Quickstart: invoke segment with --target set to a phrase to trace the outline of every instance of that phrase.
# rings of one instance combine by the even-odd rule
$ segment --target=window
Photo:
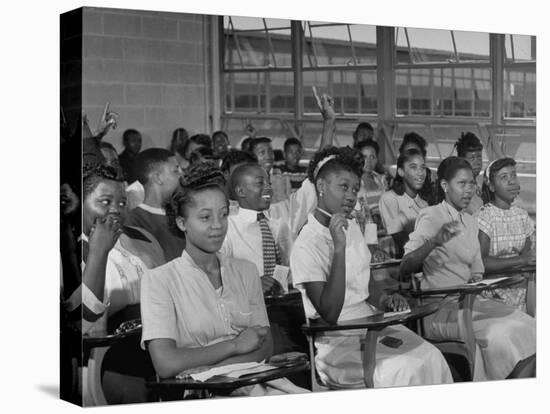
[[[534,36],[518,35],[505,35],[505,54],[504,77],[504,113],[506,118],[532,118],[536,117],[536,39]]]

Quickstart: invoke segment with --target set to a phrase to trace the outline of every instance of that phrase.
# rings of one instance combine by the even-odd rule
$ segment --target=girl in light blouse
[[[475,190],[475,182],[471,166],[466,160],[456,157],[447,157],[438,167],[438,188],[442,202],[421,211],[416,221],[415,228],[405,246],[405,254],[401,266],[401,274],[407,275],[422,269],[423,273],[422,286],[430,288],[447,287],[483,279],[484,268],[478,238],[478,226],[476,220],[464,210],[470,202]],[[535,323],[534,319],[497,301],[482,298],[478,296],[475,301],[473,312],[473,328],[477,346],[474,380],[503,379],[510,377],[534,376],[535,362]],[[427,338],[456,340],[461,338],[457,317],[459,300],[450,300],[437,313],[425,318],[425,329]]]

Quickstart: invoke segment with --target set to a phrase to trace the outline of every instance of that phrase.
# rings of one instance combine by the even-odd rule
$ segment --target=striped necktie
[[[258,213],[257,218],[260,227],[262,238],[263,261],[264,263],[264,276],[268,276],[272,277],[275,267],[279,260],[278,258],[279,254],[278,249],[271,231],[268,224],[267,219],[263,213]]]

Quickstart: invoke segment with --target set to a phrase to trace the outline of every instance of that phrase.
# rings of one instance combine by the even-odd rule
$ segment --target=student
[[[295,192],[301,185],[304,180],[307,176],[307,167],[299,165],[303,152],[302,142],[299,139],[292,137],[286,139],[284,145],[284,163],[280,168],[281,171],[284,177],[288,177],[291,188],[291,192]]]
[[[380,196],[379,205],[379,209],[383,224],[388,234],[393,236],[396,249],[397,257],[402,257],[403,253],[403,247],[408,239],[408,235],[414,228],[415,220],[421,210],[428,206],[427,201],[422,198],[419,192],[425,182],[427,169],[423,155],[415,149],[409,149],[400,155],[397,161],[397,171],[391,189]]]
[[[472,215],[476,215],[483,204],[482,195],[483,176],[479,176],[482,168],[482,155],[483,145],[477,136],[469,131],[465,133],[461,133],[461,136],[455,144],[457,155],[467,160],[471,164],[476,184],[476,190],[469,205],[465,211]]]
[[[328,155],[326,150],[318,152],[311,161],[309,172],[313,178],[319,201],[316,211],[308,217],[308,221],[300,233],[293,247],[290,262],[294,285],[301,291],[306,316],[311,319],[321,318],[331,324],[368,316],[378,313],[378,309],[401,310],[409,308],[406,300],[399,295],[388,292],[378,292],[370,277],[370,254],[358,225],[349,218],[356,204],[363,164],[348,146]],[[390,348],[379,343],[376,348],[376,365],[373,378],[375,387],[383,387],[422,384],[452,383],[451,373],[441,353],[433,346],[403,326],[397,325],[381,330],[381,336],[388,335],[400,339],[403,343],[397,348]],[[337,387],[363,385],[362,339],[365,331],[351,331],[341,335],[337,333],[316,338],[315,345],[317,350],[316,363],[322,382]]]
[[[162,378],[173,377],[185,370],[202,366],[223,365],[241,362],[261,361],[271,356],[273,347],[266,311],[261,292],[261,285],[255,266],[249,261],[227,257],[219,253],[227,230],[228,204],[221,172],[206,164],[200,164],[190,168],[182,184],[183,188],[175,193],[166,208],[171,225],[185,232],[187,244],[182,256],[145,274],[142,283],[142,346],[149,351],[157,374]],[[280,379],[263,384],[237,390],[236,395],[255,395],[292,392],[306,392],[284,379]]]
[[[180,164],[184,170],[190,167],[190,157],[191,153],[201,147],[204,147],[212,149],[212,141],[209,135],[203,134],[195,134],[189,138],[185,144],[183,150],[184,158],[183,163]]]
[[[535,226],[525,210],[511,205],[520,192],[520,186],[515,168],[516,162],[511,158],[501,158],[490,163],[484,173],[483,196],[484,206],[480,209],[477,219],[479,227],[479,241],[485,270],[492,273],[536,264],[536,252],[532,245],[535,235]],[[526,311],[526,281],[523,286],[487,291],[487,296],[502,300],[507,304],[524,312]]]
[[[81,288],[81,295],[72,299],[82,299],[83,311],[82,331],[90,335],[105,335],[114,331],[122,322],[140,317],[139,308],[141,277],[147,269],[157,267],[165,262],[161,247],[152,235],[143,229],[125,225],[126,213],[124,186],[113,169],[102,165],[85,167],[83,175],[82,232],[81,236],[83,255],[83,282]],[[144,402],[148,399],[145,379],[153,374],[148,356],[137,347],[129,339],[110,348],[104,359],[103,389],[108,403],[121,403]],[[74,301],[73,308],[79,307],[79,303]],[[89,399],[84,390],[84,401]]]
[[[266,170],[271,181],[273,192],[273,202],[279,202],[287,199],[291,193],[290,188],[290,184],[288,178],[283,176],[281,172],[278,168],[274,168],[274,153],[271,139],[267,137],[258,137],[253,140],[250,145],[250,150],[258,159],[259,164]]]
[[[138,180],[144,187],[144,200],[128,214],[127,224],[140,227],[148,231],[157,239],[163,250],[165,258],[168,261],[180,256],[185,246],[185,240],[183,236],[174,234],[169,227],[164,207],[166,202],[178,186],[182,171],[175,157],[170,151],[160,148],[152,148],[142,151],[138,156],[135,163],[138,171]]]
[[[458,157],[449,157],[441,162],[437,172],[440,203],[422,210],[417,219],[414,231],[405,247],[405,255],[401,264],[401,274],[408,275],[422,267],[423,272],[422,287],[435,288],[458,285],[482,279],[484,269],[478,237],[478,226],[475,218],[464,212],[475,192],[475,182],[471,166],[466,160]],[[494,300],[477,297],[474,303],[473,320],[473,328],[477,345],[475,371],[473,375],[474,380],[501,379],[534,375],[536,345],[535,336],[535,320],[523,313]],[[451,340],[460,338],[459,326],[457,322],[457,314],[460,304],[458,300],[452,300],[441,306],[437,313],[424,319],[425,335],[430,338]]]
[[[228,134],[221,130],[217,130],[212,135],[212,146],[214,158],[221,159],[226,155],[229,150],[229,139]]]
[[[182,160],[184,157],[184,148],[185,144],[189,138],[189,134],[185,128],[178,128],[173,131],[171,142],[169,149],[171,153],[175,156],[179,164],[181,165]]]
[[[105,160],[103,163],[105,165],[113,168],[118,171],[122,174],[122,172],[116,150],[112,144],[107,142],[102,141],[100,144],[100,150]]]
[[[130,184],[137,180],[137,173],[135,170],[134,162],[141,149],[142,143],[142,136],[136,129],[127,129],[123,134],[123,142],[124,150],[119,156],[119,162],[124,174],[125,180]]]
[[[211,148],[205,147],[200,147],[191,152],[191,153],[189,157],[189,161],[190,165],[193,165],[198,163],[202,163],[206,161],[210,161],[215,160],[215,157],[213,152]]]
[[[424,160],[427,160],[427,142],[422,136],[414,132],[409,132],[405,134],[399,149],[399,153],[401,154],[410,149],[415,149],[423,154]],[[429,205],[433,205],[437,203],[437,192],[432,177],[432,172],[430,168],[426,168],[426,178],[422,187],[419,191],[420,196],[427,201]]]
[[[369,122],[362,122],[357,125],[355,130],[352,135],[353,139],[353,148],[357,148],[360,143],[366,140],[374,140],[374,129]]]
[[[361,142],[357,145],[357,149],[363,154],[365,161],[364,160],[363,174],[361,178],[361,190],[359,196],[364,198],[377,225],[381,228],[381,219],[378,205],[381,195],[389,189],[391,178],[388,174],[380,174],[375,170],[378,163],[379,147],[378,143],[370,138]]]
[[[230,149],[223,159],[220,168],[226,183],[226,189],[229,200],[229,215],[233,215],[237,213],[239,208],[239,205],[235,195],[233,193],[231,186],[230,178],[235,169],[241,165],[249,163],[257,163],[258,161],[255,155],[249,152],[234,149]]]

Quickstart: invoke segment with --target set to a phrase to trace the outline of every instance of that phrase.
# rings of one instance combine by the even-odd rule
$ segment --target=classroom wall
[[[185,127],[191,134],[208,130],[208,74],[209,16],[178,13],[127,10],[84,7],[83,12],[82,49],[82,106],[90,121],[90,127],[94,130],[106,101],[111,102],[111,109],[120,115],[118,127],[104,139],[120,150],[123,130],[134,127],[143,134],[143,149],[154,146],[168,147],[174,128]]]

